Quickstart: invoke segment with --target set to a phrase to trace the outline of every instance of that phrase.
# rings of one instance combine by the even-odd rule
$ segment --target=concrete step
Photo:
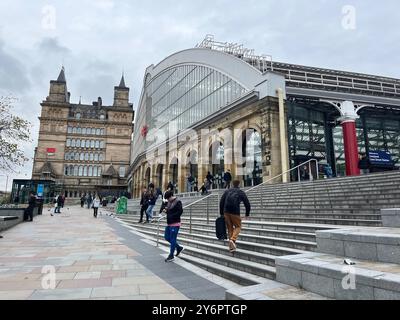
[[[276,256],[304,253],[304,249],[298,249],[294,247],[316,249],[316,243],[286,239],[261,237],[255,238],[251,236],[247,236],[248,240],[244,240],[246,236],[241,233],[237,242],[238,249],[235,255],[239,256],[247,260],[273,265],[275,257]],[[189,228],[182,228],[179,232],[179,240],[183,243],[188,241],[190,246],[202,248],[207,247],[209,250],[223,254],[230,254],[227,249],[227,242],[222,241],[217,239],[214,231],[199,230],[198,232],[193,229],[191,235],[189,232]],[[157,224],[133,224],[131,225],[141,230],[146,231],[155,236],[157,235]],[[160,230],[159,237],[163,239],[165,225],[161,225]],[[257,240],[261,242],[249,241],[251,240]]]
[[[345,257],[320,253],[308,253],[295,256],[278,257],[276,260],[277,281],[304,289],[329,298],[344,300],[400,300],[400,265],[394,264],[353,259],[356,265],[348,266],[343,263]],[[343,285],[345,282],[346,288]]]
[[[242,226],[241,236],[246,235],[250,235],[266,237],[274,237],[288,239],[306,241],[306,242],[315,243],[316,238],[315,236],[315,232],[304,232],[280,230],[276,229],[261,228],[245,226]],[[197,223],[196,221],[192,223],[192,228],[196,228],[204,230],[208,230],[214,233],[215,231],[215,224],[213,220],[210,224],[202,223]],[[138,218],[131,218],[127,217],[125,220],[122,216],[121,219],[129,223],[136,223]],[[183,224],[182,228],[190,228],[187,224]]]
[[[199,241],[188,241],[191,239],[185,239],[185,243],[183,238],[178,238],[178,241],[182,243],[185,248],[181,258],[184,259],[185,256],[188,255],[205,260],[227,267],[234,269],[264,278],[273,279],[275,278],[275,267],[272,266],[238,258],[233,254],[229,253],[227,247],[224,248],[228,254],[219,253],[214,251],[207,250],[197,247],[202,243]],[[156,235],[151,231],[144,230],[140,228],[134,227],[136,229],[140,232],[155,238],[156,240]],[[159,242],[165,245],[169,245],[166,241],[161,239]],[[207,247],[212,249],[212,246]],[[193,244],[196,245],[193,248]],[[187,244],[191,243],[191,245]],[[233,279],[229,279],[233,281]]]

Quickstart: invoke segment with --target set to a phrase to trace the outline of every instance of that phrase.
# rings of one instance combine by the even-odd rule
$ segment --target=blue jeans
[[[152,220],[153,218],[153,209],[155,205],[149,205],[146,211],[147,220],[150,220],[148,219]]]
[[[167,226],[165,229],[165,234],[164,236],[165,240],[169,242],[170,244],[170,252],[169,256],[173,258],[174,254],[175,249],[180,249],[181,247],[177,242],[177,237],[180,227],[175,227]]]

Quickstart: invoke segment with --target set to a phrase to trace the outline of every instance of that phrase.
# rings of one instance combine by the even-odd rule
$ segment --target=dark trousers
[[[94,217],[98,218],[97,217],[98,211],[98,207],[94,207],[93,210],[94,208]]]
[[[180,227],[174,226],[175,227],[169,226],[168,225],[165,229],[165,234],[164,236],[165,240],[169,242],[170,244],[170,252],[169,256],[172,257],[174,256],[174,251],[180,249],[181,247],[177,242],[177,237]]]
[[[26,210],[24,216],[25,214],[24,220],[27,221],[33,221],[33,210],[35,209],[31,208],[28,207]]]
[[[143,205],[141,206],[140,215],[140,222],[144,221],[143,220],[143,216],[146,211],[148,207],[148,206]],[[146,214],[146,219],[148,222],[147,216]]]

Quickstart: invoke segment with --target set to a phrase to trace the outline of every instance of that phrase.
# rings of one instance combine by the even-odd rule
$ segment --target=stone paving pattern
[[[33,222],[22,223],[13,228],[2,233],[4,238],[0,240],[0,299],[90,299],[175,300],[184,300],[188,298],[151,271],[137,260],[142,255],[121,242],[125,239],[118,236],[108,222],[104,212],[96,220],[92,214],[92,210],[76,207],[64,208],[61,215],[50,216],[50,212],[45,210],[43,216],[37,216]],[[54,265],[56,272],[56,289],[42,289],[42,278],[47,275],[43,273],[43,266]]]

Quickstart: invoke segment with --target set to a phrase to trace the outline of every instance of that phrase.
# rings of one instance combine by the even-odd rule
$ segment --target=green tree
[[[13,103],[17,100],[14,98],[9,96],[5,97],[0,95],[0,171],[7,171],[16,172],[15,167],[21,166],[29,160],[21,149],[21,143],[30,141],[30,131],[31,123],[17,116],[13,115],[11,111],[13,107]]]

